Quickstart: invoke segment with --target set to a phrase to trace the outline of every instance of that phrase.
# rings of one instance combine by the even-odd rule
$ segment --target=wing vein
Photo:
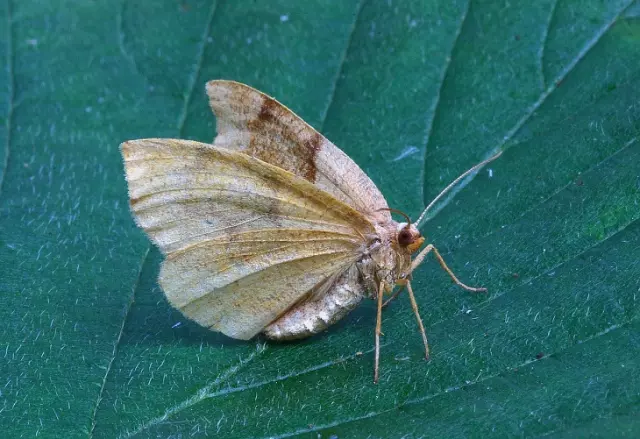
[[[274,263],[268,266],[262,267],[246,276],[241,277],[214,289],[222,289],[233,285],[237,285],[239,282],[248,278],[257,276],[267,270],[278,269],[285,265],[295,262],[299,262],[316,258],[320,256],[341,255],[348,255],[348,252],[325,251],[327,252],[320,252],[313,255],[301,257]],[[185,303],[184,306],[193,304],[204,299],[207,299],[209,294],[213,293],[215,291],[207,291],[206,293]],[[321,278],[320,282],[330,276],[333,272]],[[348,262],[355,262],[355,257],[354,259]],[[305,292],[309,291],[311,288],[305,291]],[[344,265],[347,266],[346,262]],[[350,259],[344,258],[348,260]]]

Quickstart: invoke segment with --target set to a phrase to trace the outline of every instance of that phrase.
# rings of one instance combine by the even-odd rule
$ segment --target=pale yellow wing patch
[[[322,243],[297,243],[266,253],[223,256],[202,249],[187,252],[176,257],[169,256],[160,273],[160,283],[165,291],[182,291],[172,304],[190,318],[203,325],[240,339],[249,339],[259,332],[298,302],[310,295],[313,288],[336,273],[340,273],[355,262],[354,251],[346,251],[343,242],[337,241]],[[219,271],[211,270],[211,266],[217,266]]]
[[[207,82],[207,91],[210,101],[210,105],[216,116],[217,136],[214,141],[214,145],[240,151],[293,173],[303,178],[376,221],[385,222],[390,220],[389,212],[382,210],[388,207],[384,198],[375,185],[363,171],[343,152],[286,107],[274,99],[246,85],[237,82],[221,80]]]
[[[281,169],[241,153],[197,142],[163,139],[147,139],[123,143],[121,147],[129,186],[130,203],[137,222],[166,255],[159,281],[170,302],[188,317],[203,325],[236,338],[250,338],[327,279],[344,270],[359,258],[363,244],[363,236],[373,232],[373,226],[363,215],[307,181]]]

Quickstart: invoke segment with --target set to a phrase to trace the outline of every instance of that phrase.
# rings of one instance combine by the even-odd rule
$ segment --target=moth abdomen
[[[324,330],[344,317],[360,303],[364,297],[364,288],[358,277],[358,273],[354,264],[334,282],[325,293],[316,298],[311,299],[294,306],[264,329],[263,333],[267,338],[275,340],[292,340],[305,338],[318,333]]]

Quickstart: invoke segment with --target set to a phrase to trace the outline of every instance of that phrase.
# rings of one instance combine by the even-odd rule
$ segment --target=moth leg
[[[382,306],[383,308],[387,306],[391,301],[395,300],[404,289],[405,285],[401,285],[399,289],[388,299],[384,302]]]
[[[486,288],[477,288],[468,286],[460,281],[451,270],[446,263],[436,248],[431,244],[429,244],[419,253],[413,261],[411,267],[410,272],[412,272],[421,264],[423,260],[429,252],[433,251],[438,261],[441,266],[447,273],[452,279],[455,283],[466,290],[473,292],[480,292],[487,291]]]
[[[424,345],[425,349],[425,358],[429,361],[429,349],[428,342],[426,334],[421,317],[419,313],[417,304],[410,282],[406,284],[411,304],[413,310],[420,330]]]
[[[379,378],[379,362],[380,346],[381,324],[383,297],[384,288],[385,286],[384,281],[381,281],[377,297],[377,318],[375,332],[375,349],[374,372],[374,383],[377,383]]]

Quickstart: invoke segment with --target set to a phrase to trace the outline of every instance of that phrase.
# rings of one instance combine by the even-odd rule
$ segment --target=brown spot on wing
[[[261,107],[260,111],[258,115],[258,120],[265,123],[274,123],[277,119],[276,113],[279,106],[275,100],[271,98],[266,98],[263,103]]]
[[[311,182],[315,182],[317,169],[315,163],[316,157],[321,148],[323,137],[319,133],[315,133],[313,137],[305,142],[305,147],[307,148],[308,156],[308,163],[310,163],[310,166],[308,166],[304,175],[304,178]]]
[[[248,122],[248,127],[251,134],[250,142],[247,153],[254,157],[298,175],[310,182],[315,183],[317,170],[316,163],[316,156],[322,147],[323,137],[319,133],[312,130],[295,131],[291,123],[292,113],[272,98],[265,97],[259,112],[255,119]]]

